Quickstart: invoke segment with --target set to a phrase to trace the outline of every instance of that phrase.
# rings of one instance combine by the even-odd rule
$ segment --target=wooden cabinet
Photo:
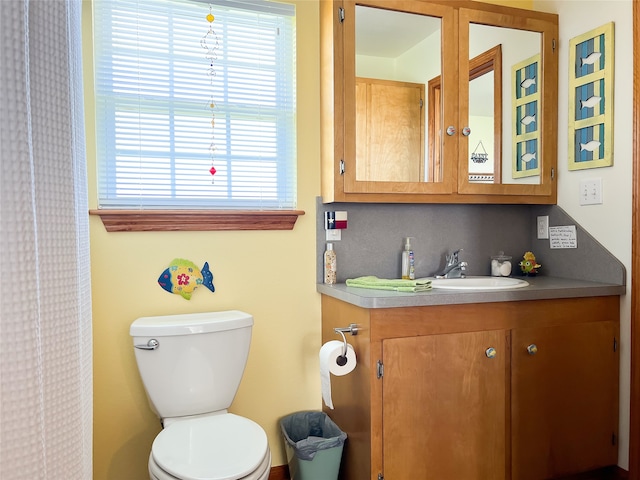
[[[505,371],[507,363],[507,331],[496,331],[459,333],[386,339],[382,343],[382,359],[384,367],[382,399],[382,411],[384,466],[384,478],[389,479],[418,478],[425,479],[472,479],[505,478],[496,472],[504,472],[506,453],[505,435],[506,419]]]
[[[520,480],[531,480],[553,478],[616,463],[617,459],[616,433],[617,413],[618,383],[611,380],[618,378],[618,358],[616,340],[618,325],[614,320],[547,327],[517,328],[512,330],[512,357],[511,414],[513,471],[512,478]]]
[[[322,300],[323,342],[336,339],[334,328],[357,323],[359,335],[347,337],[356,350],[358,365],[350,375],[331,378],[334,410],[324,409],[348,435],[340,478],[346,480],[403,480],[410,478],[449,480],[482,480],[491,479],[542,480],[616,464],[617,456],[618,353],[615,344],[618,335],[619,303],[618,296],[515,302],[400,308],[364,309],[323,295]]]
[[[557,15],[469,1],[421,0],[410,1],[356,0],[321,0],[321,35],[322,197],[325,202],[466,203],[556,203],[555,173],[557,158],[557,51],[555,47],[558,25]],[[366,110],[357,77],[374,78],[360,71],[379,75],[376,79],[389,82],[439,85],[434,95],[423,94],[419,132],[423,136],[418,161],[407,167],[404,142],[395,139],[398,123],[376,130],[374,143],[363,125],[370,120],[361,118],[361,112]],[[523,137],[535,150],[532,172],[518,170],[516,126],[519,120],[511,107],[517,104],[512,70],[521,57],[528,57],[531,45],[539,55],[535,77],[530,80],[541,93],[531,104],[536,131]],[[502,92],[499,102],[483,102],[469,85],[485,73],[493,75]],[[473,174],[478,173],[470,159],[481,145],[481,152],[491,149],[490,161],[495,162],[490,183],[475,182]],[[501,47],[502,61],[494,64],[485,72],[476,70],[471,61],[483,53],[474,50],[481,41],[487,40],[486,53]],[[393,54],[380,51],[400,38],[417,37],[424,31],[423,36],[403,52],[404,59],[388,59]],[[397,26],[405,36],[394,30],[361,33],[359,25]],[[473,105],[502,105],[499,112],[472,111]],[[384,160],[381,164],[372,163],[370,156],[360,154],[367,146]],[[381,41],[364,52],[359,47],[367,36]],[[513,41],[511,35],[524,32],[534,37]],[[386,63],[393,64],[393,73],[382,71]],[[396,174],[395,163],[403,165],[403,175]],[[388,118],[399,118],[395,112],[384,112]],[[392,106],[380,104],[379,109],[390,110]],[[471,135],[462,133],[472,124]],[[474,127],[480,121],[486,129]],[[363,17],[362,9],[370,11]]]

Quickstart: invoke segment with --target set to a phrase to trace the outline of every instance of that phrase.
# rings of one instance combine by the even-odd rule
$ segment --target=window
[[[210,4],[186,0],[94,0],[94,31],[98,166],[98,201],[101,209],[173,210],[178,209],[266,210],[291,209],[296,207],[295,11],[293,6],[264,0],[217,0],[211,5],[217,42],[216,57],[210,66],[201,42],[210,27],[206,17],[210,12]],[[217,169],[213,177],[209,171],[212,165]],[[212,112],[215,126],[212,132]]]

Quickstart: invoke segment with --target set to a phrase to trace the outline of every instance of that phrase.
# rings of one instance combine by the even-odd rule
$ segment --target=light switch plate
[[[537,239],[549,239],[549,216],[537,216]]]
[[[594,178],[590,179],[581,180],[580,183],[579,193],[580,195],[580,205],[587,205],[602,204],[602,178]]]

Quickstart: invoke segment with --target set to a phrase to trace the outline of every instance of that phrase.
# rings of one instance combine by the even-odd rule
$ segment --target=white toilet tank
[[[215,412],[227,409],[232,403],[240,383],[248,357],[253,319],[252,315],[239,311],[216,312],[139,318],[132,323],[130,330],[139,371],[152,408],[160,418],[171,418]]]

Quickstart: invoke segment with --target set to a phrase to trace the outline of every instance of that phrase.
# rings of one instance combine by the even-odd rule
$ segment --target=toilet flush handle
[[[158,348],[159,346],[159,342],[155,339],[150,339],[147,343],[146,345],[134,345],[135,347],[136,348],[144,350],[154,350]]]

